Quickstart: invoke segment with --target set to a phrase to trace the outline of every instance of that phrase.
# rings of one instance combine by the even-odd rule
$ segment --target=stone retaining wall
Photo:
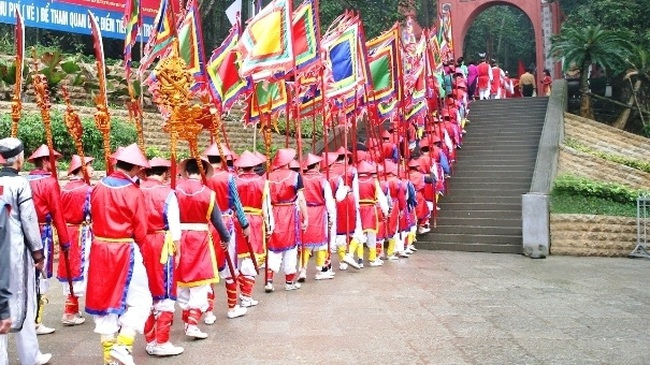
[[[558,255],[615,257],[626,256],[636,248],[637,234],[636,218],[589,215],[565,214],[551,214],[550,228],[551,232],[551,254]]]

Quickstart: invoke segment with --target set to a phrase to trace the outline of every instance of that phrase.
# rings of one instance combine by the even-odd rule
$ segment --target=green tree
[[[605,30],[600,25],[583,27],[563,27],[559,35],[554,37],[551,52],[559,59],[564,59],[564,64],[569,65],[573,63],[579,66],[581,72],[580,81],[581,102],[580,115],[587,118],[594,119],[588,81],[589,67],[594,64],[608,70],[621,70],[625,64],[625,59],[629,53],[631,45],[623,32]]]
[[[647,95],[641,95],[642,90],[646,89],[650,83],[650,51],[638,45],[634,49],[629,59],[627,60],[629,67],[625,74],[624,79],[630,83],[630,94],[627,103],[628,107],[623,110],[613,126],[620,129],[625,129],[629,121],[634,106],[642,110],[646,109],[649,102]],[[643,115],[639,114],[644,125],[648,125],[644,120]]]

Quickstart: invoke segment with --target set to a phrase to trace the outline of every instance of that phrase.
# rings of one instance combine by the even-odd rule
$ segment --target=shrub
[[[585,145],[574,139],[567,138],[564,143],[568,147],[575,149],[584,153],[590,154],[599,158],[612,162],[624,165],[650,174],[650,163],[640,160],[616,154],[608,153],[603,152],[595,150]]]
[[[45,132],[40,114],[32,113],[23,113],[23,117],[19,123],[18,138],[22,140],[25,145],[26,155],[35,150],[40,145],[46,142]],[[82,141],[84,149],[84,153],[95,158],[93,164],[94,168],[103,170],[105,166],[104,159],[102,134],[98,131],[92,118],[82,117],[82,124],[84,129]],[[64,155],[64,159],[69,160],[76,151],[73,139],[71,138],[63,121],[63,114],[57,111],[52,111],[51,116],[54,147]],[[135,126],[128,122],[118,118],[111,118],[111,150],[115,150],[119,146],[124,146],[134,143],[137,139]],[[11,115],[7,113],[0,116],[0,136],[9,136],[11,129]]]
[[[568,174],[557,176],[554,184],[553,191],[553,195],[565,193],[573,195],[600,198],[619,203],[635,203],[639,195],[647,194],[647,191],[635,190],[620,184],[594,181],[589,179],[575,176]]]

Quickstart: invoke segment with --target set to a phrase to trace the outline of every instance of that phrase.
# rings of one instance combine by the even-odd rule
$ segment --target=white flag
[[[241,16],[242,2],[242,0],[235,0],[226,10],[225,12],[232,26],[236,24],[238,16]]]

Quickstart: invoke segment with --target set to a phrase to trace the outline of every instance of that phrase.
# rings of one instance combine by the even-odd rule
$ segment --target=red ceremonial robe
[[[134,244],[142,245],[145,239],[147,228],[147,217],[145,209],[144,196],[136,184],[126,174],[116,171],[101,180],[91,193],[91,211],[94,235],[89,258],[86,310],[89,314],[98,315],[116,314],[121,316],[126,310],[126,298],[134,264]]]
[[[406,197],[406,188],[402,181],[394,175],[390,175],[388,178],[389,191],[392,203],[392,209],[388,218],[388,222],[387,227],[388,231],[387,233],[389,238],[393,236],[398,230],[398,225],[400,216],[405,216],[407,208]]]
[[[264,222],[263,211],[263,204],[265,191],[266,179],[264,176],[260,176],[253,172],[248,173],[243,173],[236,177],[235,180],[242,205],[250,227],[250,234],[248,239],[252,247],[258,262],[264,261],[266,250],[266,226]],[[237,237],[237,253],[239,258],[250,257],[249,251],[246,242],[241,225],[237,220],[235,225]]]
[[[328,234],[327,235],[328,218],[323,186],[327,183],[327,180],[320,172],[311,170],[306,172],[303,176],[304,192],[307,208],[309,221],[309,225],[303,235],[303,241],[305,246],[310,248],[322,246],[327,244]]]
[[[338,161],[331,165],[329,172],[330,177],[329,181],[333,192],[337,191],[338,186],[335,185],[340,181],[339,178],[343,179],[343,183],[351,189],[343,200],[336,203],[337,211],[337,235],[344,235],[354,233],[356,225],[357,211],[356,205],[357,205],[352,189],[353,188],[352,183],[356,175],[356,169],[349,165],[347,171],[345,169],[345,163],[342,161]]]
[[[417,219],[422,220],[429,218],[430,212],[423,193],[426,185],[424,175],[420,171],[410,170],[409,173],[409,178],[415,189],[416,195],[417,205],[415,210]]]
[[[488,89],[490,86],[490,76],[491,69],[490,65],[486,62],[482,62],[477,66],[478,74],[478,88],[481,89]]]
[[[71,240],[68,255],[70,266],[71,281],[82,281],[84,278],[84,270],[87,263],[85,261],[85,253],[91,248],[87,246],[87,240],[91,238],[92,233],[90,227],[90,196],[92,189],[83,179],[75,178],[67,183],[61,190],[61,206],[64,218],[67,224],[67,231],[68,235]],[[60,249],[57,272],[57,279],[62,282],[67,282],[68,276],[65,264],[64,253]]]
[[[45,272],[46,278],[51,278],[53,275],[53,261],[55,236],[58,237],[58,243],[65,244],[70,242],[68,235],[67,228],[62,212],[61,207],[60,187],[55,178],[48,172],[36,169],[30,172],[27,177],[32,191],[32,197],[41,231],[41,237],[45,251],[45,255],[47,259],[46,263]]]
[[[370,175],[361,175],[359,178],[359,201],[360,207],[359,212],[361,219],[362,230],[365,232],[377,232],[378,228],[378,222],[377,203],[376,178]]]
[[[148,217],[147,234],[144,242],[141,247],[142,254],[148,277],[149,287],[153,300],[176,299],[176,283],[174,275],[175,263],[172,244],[167,217],[167,206],[170,195],[174,194],[174,190],[158,181],[151,179],[142,182],[140,186],[145,198],[146,210]]]
[[[272,171],[269,175],[269,182],[271,202],[273,209],[275,224],[274,230],[269,238],[268,249],[274,252],[282,252],[293,248],[300,244],[300,227],[298,219],[298,209],[296,205],[299,175],[294,171],[287,168],[282,168]]]
[[[378,225],[377,240],[385,239],[390,237],[387,237],[387,228],[388,223],[384,219],[385,217],[381,209],[377,209],[378,219],[379,224]],[[380,187],[383,193],[388,197],[389,195],[389,183],[383,178],[380,182]],[[390,201],[388,205],[392,207],[392,201]]]
[[[176,271],[177,285],[183,287],[193,287],[211,284],[218,282],[218,266],[212,230],[209,223],[211,215],[216,203],[215,193],[196,179],[185,179],[176,186],[176,193],[180,210],[180,217],[182,233],[180,244],[180,259]],[[193,228],[188,228],[187,224],[193,224]]]

